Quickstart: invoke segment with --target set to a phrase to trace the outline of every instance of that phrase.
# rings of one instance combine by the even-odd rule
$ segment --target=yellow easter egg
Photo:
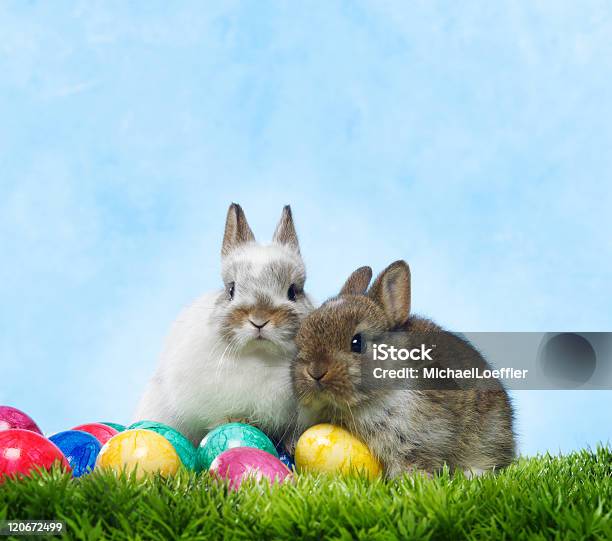
[[[181,461],[172,444],[165,438],[159,434],[150,430],[142,429],[133,429],[118,433],[105,443],[97,457],[96,468],[111,469],[118,473],[124,471],[128,473],[135,471],[138,479],[150,474],[158,472],[164,476],[175,474],[179,468]]]
[[[319,424],[310,428],[303,433],[297,443],[295,454],[295,462],[298,472],[304,472],[309,471],[313,472],[346,474],[353,473],[361,473],[372,479],[382,473],[382,465],[363,442],[344,429],[330,424]]]

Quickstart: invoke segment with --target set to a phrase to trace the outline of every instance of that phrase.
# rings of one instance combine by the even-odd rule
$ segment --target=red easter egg
[[[13,429],[20,429],[29,430],[41,434],[42,432],[35,422],[25,413],[18,409],[10,406],[0,406],[0,431],[3,431]]]
[[[237,447],[225,451],[216,457],[212,463],[209,472],[214,475],[228,480],[230,488],[236,490],[245,479],[253,478],[258,480],[266,477],[271,482],[281,482],[292,478],[292,473],[279,459],[271,454],[259,449],[248,447]]]
[[[54,464],[59,463],[69,472],[71,469],[65,457],[57,446],[39,434],[32,431],[21,429],[11,429],[0,432],[0,482],[7,476],[27,476],[38,470],[49,470]]]
[[[103,445],[110,439],[119,432],[117,430],[109,426],[102,423],[88,423],[90,424],[85,424],[74,427],[72,430],[77,430],[86,432],[92,435]]]

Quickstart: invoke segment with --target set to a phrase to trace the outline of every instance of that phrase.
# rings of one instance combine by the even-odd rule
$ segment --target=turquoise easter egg
[[[208,470],[215,458],[226,450],[239,447],[247,447],[259,449],[268,453],[278,458],[278,454],[272,441],[260,430],[252,426],[241,423],[228,423],[217,427],[207,434],[202,441],[197,451],[197,460],[199,468],[204,470]]]

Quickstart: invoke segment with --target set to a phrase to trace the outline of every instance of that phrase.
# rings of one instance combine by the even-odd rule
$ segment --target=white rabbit
[[[203,295],[181,313],[172,328],[155,374],[137,408],[136,419],[159,421],[172,426],[197,443],[210,428],[232,419],[246,419],[279,441],[292,429],[296,414],[296,407],[292,393],[290,370],[291,361],[296,352],[294,337],[301,321],[313,308],[310,300],[304,292],[305,268],[300,253],[290,207],[285,206],[270,245],[257,244],[240,205],[232,204],[228,211],[222,248],[222,274],[224,289]]]

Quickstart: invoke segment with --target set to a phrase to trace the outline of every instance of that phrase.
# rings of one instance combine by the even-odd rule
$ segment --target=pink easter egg
[[[234,490],[239,488],[243,480],[250,478],[260,479],[267,478],[271,483],[282,482],[293,477],[291,471],[275,456],[259,449],[248,447],[237,447],[225,451],[215,458],[209,470],[214,476],[228,480],[230,488]]]
[[[10,406],[0,406],[0,431],[15,429],[20,429],[27,430],[41,434],[43,434],[35,422],[25,413],[18,409]]]
[[[0,430],[0,485],[8,477],[17,477],[28,476],[37,471],[48,470],[57,464],[67,471],[71,470],[69,463],[59,448],[52,442],[34,431],[21,429]]]
[[[92,435],[103,445],[114,436],[118,434],[118,431],[114,428],[110,426],[106,425],[102,423],[90,423],[86,424],[79,425],[71,429],[72,430],[87,432]]]

